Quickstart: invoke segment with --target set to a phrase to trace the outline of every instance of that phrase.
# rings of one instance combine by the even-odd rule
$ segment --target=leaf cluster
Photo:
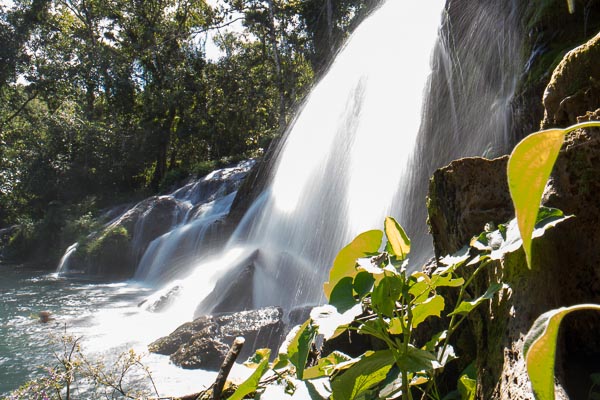
[[[425,398],[443,399],[436,385],[436,380],[449,362],[458,357],[450,343],[452,336],[472,311],[507,286],[502,284],[493,284],[482,294],[471,293],[472,280],[492,261],[490,248],[481,249],[475,246],[456,256],[443,259],[442,265],[428,274],[420,271],[409,273],[407,268],[411,242],[403,229],[393,218],[387,217],[384,224],[384,231],[368,231],[358,236],[339,252],[330,271],[329,281],[323,286],[329,305],[312,309],[311,318],[289,335],[277,358],[268,368],[261,364],[260,381],[253,375],[251,383],[252,391],[261,391],[273,383],[283,384],[289,391],[306,390],[313,399],[330,398],[334,400],[373,399],[412,399],[419,391]],[[355,358],[336,351],[320,359],[315,363],[309,363],[311,351],[320,339],[328,340],[352,330],[377,339],[386,345],[382,350],[370,350]],[[431,318],[441,318],[442,330],[431,333],[428,339],[417,342],[415,330]],[[465,398],[472,398],[474,379],[465,373],[458,385]],[[455,305],[448,304],[440,292],[441,288],[457,292]],[[244,395],[250,394],[248,385],[244,384]],[[384,234],[387,240],[383,243]]]

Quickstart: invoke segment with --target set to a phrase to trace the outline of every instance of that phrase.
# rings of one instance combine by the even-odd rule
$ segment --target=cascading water
[[[513,17],[517,7],[485,2],[451,2],[443,14],[444,1],[402,2],[389,0],[358,28],[320,83],[314,88],[283,142],[267,187],[247,213],[227,246],[229,250],[236,249],[236,261],[220,258],[219,283],[206,284],[206,265],[201,264],[182,286],[193,288],[197,296],[184,296],[187,306],[202,301],[195,314],[230,310],[232,295],[253,299],[235,309],[277,305],[289,310],[296,306],[322,302],[322,284],[336,252],[360,232],[380,227],[386,214],[395,216],[413,238],[412,264],[417,267],[431,255],[431,244],[427,235],[425,201],[428,179],[434,169],[458,157],[503,154],[510,146],[510,101],[521,64],[518,55],[519,43]],[[460,9],[464,32],[452,32],[452,7]],[[241,294],[235,280],[238,275],[248,280],[250,269],[253,283]]]

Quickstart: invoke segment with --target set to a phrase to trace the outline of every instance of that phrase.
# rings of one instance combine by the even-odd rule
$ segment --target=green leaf
[[[338,253],[330,270],[329,281],[324,284],[324,291],[327,298],[329,300],[331,293],[339,281],[346,277],[354,278],[358,273],[355,267],[357,259],[363,257],[367,256],[378,251],[382,241],[383,233],[379,230],[373,230],[362,233],[358,236]]]
[[[392,254],[396,256],[400,260],[404,260],[410,251],[411,242],[403,228],[399,225],[395,219],[391,217],[387,217],[384,224],[385,232]]]
[[[523,246],[526,256],[527,265],[531,268],[531,238],[543,192],[564,140],[565,131],[561,129],[551,129],[532,134],[523,139],[514,149],[509,160],[507,170],[509,188],[515,209],[519,228],[523,242]]]
[[[539,400],[554,400],[554,369],[556,346],[556,342],[561,321],[568,314],[574,311],[581,310],[596,310],[600,311],[600,305],[594,304],[582,304],[564,308],[555,309],[545,313],[538,317],[525,337],[523,351],[525,357],[527,369],[534,393]]]
[[[460,314],[465,315],[470,313],[474,309],[482,303],[487,300],[491,300],[496,292],[503,288],[507,288],[508,286],[504,284],[495,283],[491,285],[485,293],[481,296],[471,301],[463,301],[457,306],[455,310],[448,315]]]
[[[564,140],[565,135],[574,130],[589,127],[600,127],[600,122],[592,121],[574,125],[564,129],[551,129],[533,133],[522,140],[514,149],[509,158],[507,169],[508,183],[518,222],[519,229],[523,243],[523,247],[526,257],[527,264],[531,269],[531,248],[532,234],[537,217],[538,210],[543,192]]]
[[[351,308],[359,302],[354,298],[353,287],[353,279],[350,277],[345,277],[338,282],[332,291],[330,296],[329,303],[337,309],[341,313],[343,313]]]
[[[392,276],[385,276],[375,287],[372,293],[371,297],[373,309],[379,314],[389,317],[393,317],[393,313],[396,307],[396,301],[401,297],[403,286],[403,279],[399,276],[396,275]]]
[[[432,288],[447,287],[458,287],[462,286],[465,282],[463,278],[454,278],[449,274],[445,275],[432,275],[431,282]]]
[[[459,378],[458,385],[458,390],[460,394],[462,400],[476,400],[476,380],[472,379],[465,375],[464,375]]]
[[[474,365],[470,364],[461,375],[458,381],[457,387],[460,394],[461,400],[476,400],[476,373]]]
[[[262,362],[265,358],[269,359],[271,350],[267,348],[262,348],[264,349],[257,349],[252,357],[250,357],[247,361],[243,363],[243,365],[249,368],[254,369],[258,368]]]
[[[256,369],[249,378],[244,381],[228,399],[229,400],[240,400],[244,399],[247,395],[252,393],[256,391],[258,387],[260,380],[267,370],[269,364],[270,350],[266,349],[266,351],[263,351],[257,356],[262,358]]]
[[[439,317],[445,306],[444,298],[440,295],[435,295],[435,296],[428,298],[425,302],[418,304],[413,308],[412,313],[412,327],[415,328],[429,317],[434,316]]]
[[[426,371],[431,371],[439,368],[442,366],[434,354],[425,350],[419,349],[409,344],[407,353],[400,356],[396,361],[396,365],[402,370],[415,373]]]
[[[362,298],[369,294],[372,291],[375,280],[371,274],[365,271],[361,271],[355,276],[353,283],[353,288],[360,298]]]
[[[347,362],[353,360],[350,356],[338,351],[334,351],[326,357],[319,360],[316,366],[305,369],[303,379],[306,380],[310,379],[314,379],[326,376],[331,376],[336,370],[336,365]]]
[[[575,10],[575,0],[567,0],[569,13],[572,14],[574,14]]]
[[[391,350],[382,350],[384,351],[369,352],[360,360],[345,372],[333,380],[331,385],[332,391],[332,400],[353,400],[368,390],[375,385],[383,381],[394,363],[394,358]]]
[[[298,379],[302,379],[304,371],[310,350],[312,344],[317,332],[316,328],[309,319],[301,326],[297,333],[288,346],[287,352],[289,360],[296,368],[296,375]]]

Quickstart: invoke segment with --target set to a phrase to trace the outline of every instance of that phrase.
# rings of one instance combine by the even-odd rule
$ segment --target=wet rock
[[[222,364],[228,351],[229,346],[217,340],[202,337],[183,344],[170,357],[173,363],[185,369],[195,369],[218,370]]]
[[[203,299],[196,309],[194,317],[209,313],[224,313],[245,310],[252,308],[253,300],[253,283],[256,261],[259,256],[259,251],[257,248],[236,267],[227,272],[224,276],[219,279],[215,287],[211,293]]]
[[[241,359],[249,357],[256,349],[268,347],[277,348],[282,339],[284,326],[282,321],[283,313],[280,308],[271,307],[261,309],[201,316],[193,321],[182,325],[169,335],[159,339],[149,345],[149,350],[158,354],[169,355],[174,364],[187,368],[198,368],[215,370],[219,368],[225,356],[229,346],[235,338],[240,336],[245,338],[246,344],[240,355]]]

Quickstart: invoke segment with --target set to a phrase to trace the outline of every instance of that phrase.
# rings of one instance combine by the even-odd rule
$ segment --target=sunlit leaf
[[[301,326],[297,333],[288,346],[287,353],[290,361],[296,368],[296,375],[298,379],[302,379],[304,370],[312,344],[317,332],[316,327],[312,324],[312,320],[309,319]]]
[[[354,296],[353,289],[353,279],[350,277],[345,277],[338,282],[332,292],[330,296],[329,303],[337,309],[341,313],[345,312],[358,303]]]
[[[514,149],[509,159],[507,169],[508,183],[516,214],[520,233],[523,241],[523,247],[526,257],[527,264],[531,269],[531,248],[532,234],[537,217],[539,207],[544,189],[558,155],[566,134],[577,129],[589,127],[600,127],[600,122],[592,121],[574,125],[564,129],[553,129],[541,131],[530,135],[523,139]]]
[[[384,351],[370,352],[350,368],[332,381],[332,400],[353,400],[366,391],[375,385],[384,380],[388,372],[394,363],[394,358],[391,350],[382,350]]]
[[[340,280],[346,277],[350,277],[354,278],[358,272],[355,267],[357,259],[374,253],[378,251],[382,241],[383,236],[383,232],[379,230],[372,230],[363,233],[358,236],[349,244],[339,252],[335,259],[329,275],[329,281],[324,284],[324,291],[328,300],[332,291]]]
[[[565,131],[561,129],[553,129],[538,132],[528,136],[519,143],[512,152],[508,164],[507,171],[509,188],[514,205],[519,228],[523,242],[523,246],[526,256],[527,265],[531,268],[531,238],[543,192],[564,140]]]
[[[402,326],[407,324],[402,322],[399,317],[394,317],[396,318],[391,318],[389,322],[388,332],[392,335],[398,335],[402,334],[404,330],[404,326]]]
[[[409,344],[407,353],[396,360],[396,365],[402,370],[407,370],[405,371],[416,373],[424,371],[431,371],[439,368],[442,366],[434,354],[428,351],[417,348]]]
[[[334,351],[326,357],[319,359],[317,365],[306,369],[304,373],[303,379],[307,380],[310,379],[314,379],[326,376],[331,376],[336,369],[336,366],[342,363],[347,362],[353,360],[350,356],[338,351]]]
[[[495,283],[491,285],[483,295],[471,301],[463,301],[458,305],[454,311],[448,315],[461,314],[468,314],[474,309],[478,306],[485,301],[492,299],[495,293],[501,289],[509,287],[504,284]]]
[[[256,391],[258,387],[260,380],[267,370],[269,362],[270,351],[268,349],[261,353],[259,357],[263,357],[256,369],[249,378],[244,381],[228,399],[229,400],[240,400],[244,399],[247,395]]]
[[[552,400],[555,398],[554,393],[554,370],[556,347],[556,342],[561,321],[568,314],[574,311],[581,310],[596,310],[600,311],[600,305],[594,304],[582,304],[570,307],[555,309],[547,312],[538,317],[525,337],[523,351],[526,362],[527,371],[532,384],[532,388],[538,400]]]
[[[412,311],[412,327],[415,328],[421,323],[431,316],[435,316],[439,317],[445,306],[444,298],[440,295],[436,295],[431,297],[424,302],[416,305]]]
[[[410,251],[411,242],[403,228],[399,225],[395,219],[391,217],[386,217],[384,225],[385,229],[385,233],[389,244],[393,254],[400,260],[404,260]]]
[[[325,340],[335,337],[347,330],[347,326],[359,315],[363,312],[362,306],[360,304],[356,304],[355,306],[343,313],[341,313],[334,307],[330,305],[326,305],[313,308],[310,315],[314,325],[318,327],[319,334],[323,335]]]

